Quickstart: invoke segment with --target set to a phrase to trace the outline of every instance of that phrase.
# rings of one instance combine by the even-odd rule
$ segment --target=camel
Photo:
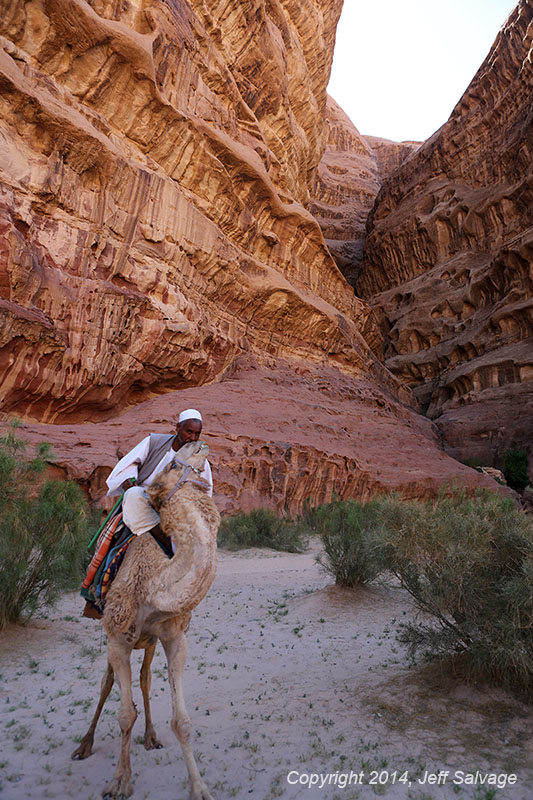
[[[209,449],[205,443],[198,441],[184,445],[173,460],[155,479],[148,490],[152,504],[160,513],[162,529],[172,540],[176,554],[169,560],[149,532],[136,537],[129,546],[116,577],[110,588],[102,620],[108,639],[108,666],[102,681],[100,697],[96,711],[88,731],[72,758],[81,759],[91,755],[96,725],[116,675],[121,695],[118,719],[122,736],[122,747],[114,778],[103,792],[103,798],[127,798],[132,794],[130,752],[131,733],[137,714],[132,697],[130,656],[133,649],[146,649],[141,671],[141,683],[145,712],[145,747],[149,749],[161,747],[152,724],[149,701],[150,681],[150,667],[157,641],[161,641],[166,654],[172,701],[171,727],[180,743],[189,775],[191,800],[210,800],[210,794],[198,771],[190,741],[190,721],[185,706],[182,691],[182,675],[186,658],[187,644],[185,635],[192,611],[205,596],[215,577],[217,556],[216,539],[220,516],[212,499],[206,494],[207,484],[189,473],[201,474]]]

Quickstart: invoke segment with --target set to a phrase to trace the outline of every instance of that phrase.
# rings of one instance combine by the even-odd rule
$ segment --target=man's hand
[[[128,478],[121,484],[121,488],[124,492],[125,491],[135,485],[136,485],[136,480],[133,478]]]

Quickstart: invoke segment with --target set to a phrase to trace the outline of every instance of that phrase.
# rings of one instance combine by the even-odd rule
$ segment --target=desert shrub
[[[352,587],[369,582],[376,578],[385,568],[385,552],[382,541],[380,513],[381,501],[377,499],[364,503],[350,499],[346,501],[337,500],[314,509],[313,516],[313,524],[316,531],[322,538],[324,553],[317,555],[317,561],[334,577],[337,584]]]
[[[34,457],[26,460],[24,443],[16,438],[14,427],[7,436],[0,438],[0,630],[9,622],[20,622],[29,618],[39,607],[53,603],[62,589],[73,586],[75,581],[79,582],[86,553],[89,518],[85,498],[77,485],[67,481],[50,481],[45,479],[46,460],[51,457],[49,444],[40,444]]]
[[[522,450],[516,449],[514,450],[507,450],[504,457],[504,464],[503,471],[507,484],[514,490],[520,491],[527,487],[529,482],[527,473],[528,465],[528,460],[527,453]]]
[[[291,552],[301,552],[306,549],[308,534],[307,526],[300,521],[293,521],[287,518],[279,517],[271,511],[266,509],[259,509],[247,513],[241,512],[231,516],[223,517],[218,532],[217,542],[219,546],[234,550],[250,547],[269,547],[277,550]]]
[[[431,660],[462,654],[462,662],[470,676],[510,686],[516,686],[530,693],[533,666],[533,520],[508,500],[487,491],[468,497],[463,491],[434,502],[403,503],[385,498],[381,505],[380,514],[386,538],[388,565],[414,599],[416,606],[431,617],[404,625],[400,638],[413,654]]]
[[[469,457],[461,461],[463,464],[477,470],[477,471],[481,471],[482,464],[479,458],[475,457]]]

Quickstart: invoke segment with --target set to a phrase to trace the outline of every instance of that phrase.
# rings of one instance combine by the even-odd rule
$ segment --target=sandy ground
[[[353,591],[337,589],[314,562],[316,543],[306,555],[289,555],[251,549],[237,554],[222,552],[216,582],[193,617],[189,633],[189,654],[184,683],[186,700],[193,724],[195,753],[214,800],[233,798],[349,800],[356,798],[460,798],[525,800],[532,797],[533,759],[529,709],[504,692],[453,684],[434,669],[411,666],[395,638],[399,623],[415,613],[407,597],[399,588],[380,586]],[[119,751],[118,690],[114,688],[97,730],[93,755],[84,762],[72,762],[69,756],[88,727],[106,661],[105,642],[100,623],[81,618],[82,600],[74,593],[66,595],[55,610],[25,627],[7,630],[0,640],[1,799],[75,798],[96,800],[113,773]],[[169,724],[169,693],[162,647],[156,651],[152,692],[155,727],[165,749],[145,751],[141,742],[144,724],[141,712],[134,729],[132,756],[135,800],[175,800],[188,797],[185,765]],[[486,784],[460,784],[461,773],[517,774],[517,783],[495,790]],[[142,655],[133,653],[137,707],[143,709],[137,673]],[[322,789],[301,783],[314,773],[328,781]],[[430,772],[440,784],[421,783]]]

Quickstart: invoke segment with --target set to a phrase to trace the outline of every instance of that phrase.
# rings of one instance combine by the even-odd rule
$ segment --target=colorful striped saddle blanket
[[[86,576],[83,582],[80,594],[96,612],[93,616],[100,616],[105,606],[106,596],[112,581],[116,574],[128,547],[134,536],[123,522],[121,506],[119,507],[106,523],[96,543],[95,551],[87,570]]]

